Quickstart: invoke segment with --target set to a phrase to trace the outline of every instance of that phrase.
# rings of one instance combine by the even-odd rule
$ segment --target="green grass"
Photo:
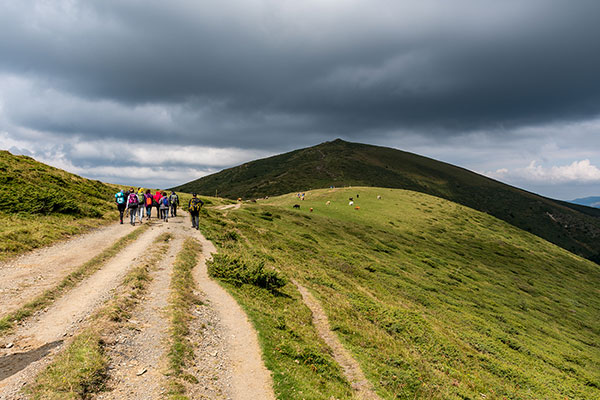
[[[542,197],[488,178],[459,167],[395,149],[336,140],[311,147],[250,162],[209,175],[180,186],[179,189],[213,196],[217,190],[219,195],[231,198],[253,199],[321,188],[357,186],[372,186],[412,190],[443,198],[492,215],[522,229],[533,233],[574,253],[600,263],[600,209],[581,206]]]
[[[38,162],[27,156],[14,156],[6,151],[0,151],[0,262],[36,248],[45,246],[115,220],[118,214],[114,205],[114,194],[120,187],[80,177]]]
[[[31,392],[31,398],[35,400],[42,400],[85,399],[90,393],[98,391],[104,382],[108,363],[104,353],[99,335],[94,329],[89,329],[76,337],[66,350],[60,354],[57,358],[37,379],[34,387]]]
[[[199,300],[194,294],[195,283],[192,274],[192,270],[196,266],[198,254],[201,250],[201,246],[195,239],[189,238],[184,243],[183,247],[175,262],[171,279],[169,303],[170,329],[170,342],[168,356],[168,368],[169,386],[168,395],[171,400],[187,399],[185,386],[185,382],[197,382],[196,378],[186,373],[185,370],[194,356],[193,344],[188,339],[192,305],[199,304]]]
[[[490,216],[436,197],[403,190],[367,188],[310,191],[302,202],[290,194],[228,212],[227,217],[210,209],[201,216],[202,230],[219,245],[222,256],[263,263],[284,278],[293,278],[309,288],[323,305],[334,331],[359,363],[380,396],[386,399],[478,399],[484,396],[488,399],[600,399],[600,326],[599,266]],[[279,399],[349,398],[350,389],[312,326],[310,315],[291,283],[273,292],[250,283],[223,283],[243,306],[258,330],[268,369],[272,369],[276,391]],[[348,205],[348,197],[354,197],[358,211]],[[300,210],[291,209],[294,203],[302,204]]]
[[[32,300],[26,303],[18,309],[0,318],[0,336],[6,334],[13,328],[16,323],[20,322],[34,314],[36,312],[48,306],[58,298],[76,285],[84,279],[98,270],[128,245],[134,241],[151,226],[147,224],[138,228],[132,232],[116,241],[115,243],[87,262],[83,264],[64,278],[54,287],[46,291]]]
[[[150,273],[162,259],[168,248],[168,242],[173,236],[167,233],[160,236],[156,239],[150,251],[141,264],[132,269],[126,276],[121,284],[117,295],[91,317],[93,322],[83,332],[79,333],[63,352],[62,351],[49,366],[37,376],[35,382],[25,390],[36,400],[88,399],[92,393],[96,393],[104,389],[109,361],[105,351],[105,344],[104,337],[119,328],[119,323],[127,319],[144,294],[151,279]]]

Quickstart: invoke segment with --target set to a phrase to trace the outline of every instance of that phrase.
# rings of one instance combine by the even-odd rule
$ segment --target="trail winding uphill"
[[[194,365],[187,372],[195,376],[199,383],[192,386],[189,393],[192,398],[256,399],[275,399],[270,374],[263,363],[256,333],[241,309],[228,293],[207,276],[206,261],[216,249],[197,231],[189,227],[188,219],[180,216],[166,222],[151,220],[151,227],[94,273],[60,296],[47,307],[21,322],[11,331],[0,334],[0,399],[20,399],[28,397],[22,391],[70,342],[72,338],[89,324],[90,316],[114,296],[125,275],[139,262],[157,237],[166,232],[171,233],[172,239],[164,259],[150,272],[152,281],[148,284],[148,291],[119,330],[107,339],[105,351],[109,356],[107,390],[96,395],[96,399],[164,399],[166,391],[164,375],[169,323],[167,301],[173,263],[184,239],[191,236],[202,244],[203,251],[193,272],[199,296],[204,303],[191,310],[193,316],[189,336],[195,347]],[[132,231],[130,225],[113,225],[103,230],[30,254],[11,263],[0,266],[0,275],[3,289],[0,293],[0,317],[19,308],[25,301],[30,300],[68,275],[71,270],[98,254],[113,241]]]

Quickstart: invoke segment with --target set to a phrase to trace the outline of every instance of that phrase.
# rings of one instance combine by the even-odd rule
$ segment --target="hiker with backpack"
[[[138,200],[138,218],[141,224],[143,221],[143,217],[146,213],[145,208],[145,203],[144,192],[141,186],[138,190],[137,194]]]
[[[135,192],[133,188],[129,191],[129,192],[127,204],[127,208],[129,209],[130,221],[131,225],[135,226],[135,222],[137,215],[137,211],[139,203],[137,194]]]
[[[119,211],[120,217],[120,224],[123,224],[123,217],[126,206],[126,198],[123,189],[115,194],[115,202]]]
[[[169,199],[171,210],[171,215],[172,217],[176,217],[177,212],[177,208],[179,204],[179,199],[177,194],[173,191],[172,191],[170,197],[169,195]]]
[[[199,216],[200,210],[201,208],[204,204],[202,200],[198,198],[196,193],[193,193],[192,197],[193,196],[188,205],[188,210],[190,213],[192,221],[192,228],[197,229],[199,229]]]
[[[162,191],[162,196],[160,200],[160,211],[163,221],[168,222],[169,210],[169,198],[168,198],[166,193]]]
[[[151,216],[151,212],[153,203],[153,198],[150,189],[147,189],[144,195],[144,200],[147,216],[147,220],[150,220]]]
[[[162,195],[160,191],[158,189],[153,197],[153,201],[152,203],[153,207],[155,207],[157,211],[157,218],[159,219],[163,218],[162,217],[160,210],[160,200],[162,197]]]

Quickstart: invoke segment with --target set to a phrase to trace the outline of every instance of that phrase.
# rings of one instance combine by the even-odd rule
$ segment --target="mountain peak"
[[[595,238],[600,237],[600,209],[592,208],[549,199],[510,186],[459,167],[414,154],[390,148],[364,144],[347,142],[338,138],[331,142],[325,142],[315,146],[246,163],[241,167],[234,167],[179,186],[175,190],[211,195],[217,192],[223,197],[236,198],[256,198],[279,195],[312,189],[349,186],[371,186],[411,190],[443,198],[489,214],[546,239],[568,250],[598,262],[600,258],[600,246]]]

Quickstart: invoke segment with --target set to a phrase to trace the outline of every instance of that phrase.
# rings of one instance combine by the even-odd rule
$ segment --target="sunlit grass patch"
[[[224,256],[262,260],[284,277],[292,277],[311,289],[321,302],[338,337],[353,354],[382,398],[480,398],[482,393],[487,398],[592,398],[599,397],[600,351],[597,345],[600,304],[597,288],[600,284],[599,266],[492,217],[441,199],[409,191],[373,188],[307,191],[304,202],[291,194],[243,207],[217,222],[215,213],[202,220],[206,232],[214,238]],[[293,288],[284,285],[281,298],[248,284],[226,286],[246,308],[257,329],[281,399],[342,397],[333,387],[323,387],[319,395],[298,394],[296,390],[311,379],[294,361],[290,364],[283,354],[299,355],[276,346],[278,327],[302,326],[285,343],[318,343],[309,320],[300,318],[302,306]],[[319,354],[327,357],[327,349],[319,348]]]

